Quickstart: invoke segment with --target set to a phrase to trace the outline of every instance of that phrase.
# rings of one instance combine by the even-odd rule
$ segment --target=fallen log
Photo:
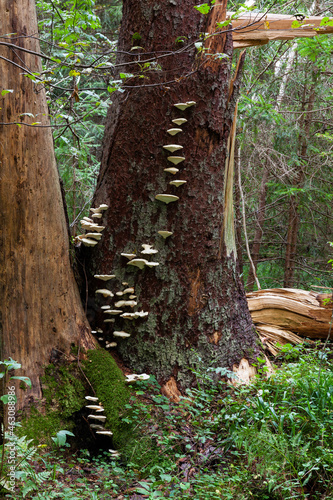
[[[332,316],[332,309],[333,305],[332,294],[318,294],[317,292],[294,289],[280,288],[282,289],[267,289],[249,293],[247,295],[248,304],[251,315],[260,337],[272,354],[276,355],[278,351],[276,344],[278,343],[282,345],[288,343],[296,344],[304,341],[304,338],[317,339],[326,339],[328,335]]]

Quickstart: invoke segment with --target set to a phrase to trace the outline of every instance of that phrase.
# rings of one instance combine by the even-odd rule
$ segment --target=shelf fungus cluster
[[[106,416],[101,414],[104,412],[104,408],[97,397],[89,396],[85,396],[85,398],[89,403],[85,408],[90,412],[96,412],[94,413],[89,413],[88,417],[90,428],[94,431],[96,435],[112,437],[113,433],[109,430],[105,428],[103,424],[104,424],[106,420]],[[113,451],[112,455],[116,457],[119,456],[119,452],[112,450]]]
[[[170,167],[164,168],[164,171],[173,175],[177,174],[179,170],[176,166],[180,164],[186,160],[185,156],[172,155],[167,157],[168,161],[175,165],[174,167]],[[183,131],[183,129],[179,127],[189,121],[185,118],[182,117],[171,120],[175,126],[167,130],[167,133],[172,136],[175,136]],[[166,204],[178,201],[179,197],[175,195],[166,193],[160,193],[155,196],[155,199]],[[193,101],[187,101],[174,104],[177,109],[183,111],[190,107],[194,106],[197,102]],[[163,149],[172,153],[174,153],[183,149],[181,144],[169,144],[163,145]],[[169,182],[169,185],[177,187],[177,188],[187,183],[187,181],[182,179],[177,179]],[[158,233],[165,239],[174,234],[170,231],[166,230],[159,230]]]
[[[101,233],[105,228],[105,226],[102,226],[95,222],[95,220],[101,219],[104,211],[108,209],[108,207],[106,204],[102,204],[98,207],[89,209],[92,213],[91,218],[85,216],[80,222],[82,228],[88,233],[79,235],[75,238],[75,242],[81,242],[85,246],[91,247],[95,246],[102,237]]]

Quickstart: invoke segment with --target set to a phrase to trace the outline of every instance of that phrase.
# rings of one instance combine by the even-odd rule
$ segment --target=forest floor
[[[290,499],[333,500],[333,362],[333,345],[305,344],[294,347],[288,345],[283,347],[281,355],[275,359],[275,371],[267,377],[264,359],[257,358],[258,376],[248,385],[235,385],[230,382],[235,375],[220,368],[208,369],[198,364],[195,374],[198,386],[189,390],[179,403],[172,403],[160,393],[160,388],[154,380],[135,384],[127,422],[131,421],[136,434],[136,446],[130,450],[121,450],[118,458],[112,457],[107,450],[108,443],[104,443],[103,450],[73,450],[69,443],[51,448],[42,443],[34,444],[26,438],[18,438],[16,445],[20,460],[17,468],[15,493],[3,493],[3,498],[36,500],[49,499],[135,500],[164,498],[206,500],[222,499],[227,500],[286,500]],[[224,376],[216,384],[212,379],[217,374]]]

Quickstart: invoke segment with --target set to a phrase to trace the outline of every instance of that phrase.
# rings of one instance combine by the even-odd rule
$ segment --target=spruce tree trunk
[[[71,344],[79,345],[83,348],[95,346],[81,303],[69,260],[69,241],[57,169],[53,149],[53,138],[49,126],[47,102],[42,85],[36,85],[23,74],[26,68],[33,72],[42,70],[39,57],[16,49],[0,45],[0,55],[13,63],[0,59],[1,89],[11,90],[1,98],[0,123],[0,210],[2,227],[0,235],[0,286],[1,292],[0,315],[1,359],[11,357],[22,364],[22,374],[32,379],[32,389],[25,392],[17,390],[18,408],[22,407],[28,399],[41,397],[40,377],[43,373],[43,367],[58,356],[69,355]],[[34,0],[0,0],[0,25],[1,41],[38,52],[40,48],[36,37],[38,32]],[[41,121],[43,127],[23,125]],[[33,118],[22,114],[33,113]]]
[[[101,167],[93,207],[106,202],[110,207],[103,219],[106,228],[101,242],[87,256],[91,275],[109,273],[116,275],[108,287],[114,292],[124,289],[124,282],[134,287],[138,304],[135,309],[149,312],[149,317],[130,321],[115,315],[115,323],[102,323],[105,316],[98,308],[105,303],[114,304],[120,298],[106,299],[96,298],[96,326],[102,327],[105,340],[118,341],[117,353],[134,371],[154,373],[160,382],[183,387],[189,381],[188,368],[195,363],[194,351],[198,352],[206,366],[218,365],[231,368],[244,358],[252,359],[257,351],[253,327],[243,288],[239,279],[233,223],[232,196],[232,145],[230,137],[239,85],[240,61],[235,80],[231,81],[232,38],[224,34],[213,37],[205,43],[209,53],[219,53],[218,57],[201,55],[194,46],[201,34],[212,30],[225,13],[226,3],[215,7],[209,16],[203,16],[194,9],[195,1],[125,0],[119,43],[118,64],[123,65],[122,71],[137,73],[142,69],[141,76],[126,80],[125,91],[114,98],[108,114]],[[147,259],[158,262],[160,266],[141,270],[128,264],[128,260],[121,253],[135,253],[142,258],[142,244],[149,244],[159,251]],[[180,171],[174,176],[163,169],[176,166],[167,160],[168,156],[184,156],[185,160],[175,167]],[[176,195],[180,199],[167,205],[154,198],[161,193]],[[138,51],[142,61],[150,58],[155,61],[149,70],[144,71],[143,63],[128,64],[138,60]],[[96,288],[102,288],[101,282],[91,278],[89,291],[93,298]],[[113,336],[113,330],[124,330],[132,336],[124,340]],[[170,153],[162,145],[177,144],[183,147],[180,152]],[[194,105],[183,111],[176,108],[175,103],[195,101]],[[186,184],[176,187],[169,183],[175,179],[187,180]],[[182,128],[181,132],[173,137],[166,132],[171,128]],[[157,233],[162,229],[174,233],[166,239]],[[179,127],[172,120],[185,117],[188,121]],[[131,50],[134,45],[144,48]]]

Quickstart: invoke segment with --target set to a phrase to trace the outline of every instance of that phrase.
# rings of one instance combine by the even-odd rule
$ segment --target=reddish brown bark
[[[116,273],[110,287],[114,292],[121,289],[123,281],[134,286],[138,301],[137,309],[150,312],[148,318],[131,322],[117,317],[114,326],[103,325],[101,313],[97,312],[96,325],[103,328],[105,339],[113,340],[112,331],[122,329],[132,333],[131,339],[118,340],[117,352],[135,370],[155,373],[162,383],[173,377],[182,385],[186,382],[188,366],[195,366],[194,348],[208,366],[217,365],[231,367],[243,358],[251,358],[256,352],[255,338],[243,288],[240,284],[235,254],[227,255],[224,247],[222,258],[218,257],[223,215],[224,169],[228,139],[233,118],[239,83],[239,78],[231,85],[232,38],[224,35],[214,38],[214,50],[228,56],[220,60],[198,54],[193,45],[214,21],[196,12],[194,1],[172,2],[145,0],[126,0],[119,42],[119,63],[123,64],[136,60],[135,51],[129,51],[134,44],[143,47],[140,58],[164,55],[157,62],[161,69],[143,74],[147,79],[134,78],[126,81],[126,91],[115,98],[108,115],[101,170],[98,180],[94,204],[107,203],[110,207],[103,222],[106,226],[101,244],[89,251],[89,265],[91,273]],[[127,264],[127,259],[121,256],[122,252],[135,252],[140,256],[141,245],[150,243],[160,252],[151,259],[159,262],[159,266],[152,269],[139,270]],[[172,143],[181,145],[186,160],[178,165],[180,171],[175,177],[163,170],[173,165],[166,159],[170,154],[161,147]],[[189,121],[180,127],[184,131],[173,137],[165,131],[175,126],[171,120],[184,116]],[[157,193],[167,193],[179,196],[179,201],[167,205],[155,199]],[[183,112],[175,108],[173,104],[194,100],[197,104]],[[177,188],[168,183],[176,178],[187,180],[187,184]],[[157,233],[165,228],[174,234],[165,240]],[[90,280],[90,295],[100,286],[100,281]],[[137,73],[140,64],[123,67]],[[97,299],[96,310],[107,301]],[[140,40],[133,39],[133,33],[140,33]]]
[[[1,359],[11,357],[22,364],[22,374],[32,379],[32,390],[17,391],[18,409],[31,397],[39,398],[41,394],[40,377],[43,373],[44,366],[50,363],[51,356],[69,355],[71,344],[80,344],[82,348],[94,346],[94,340],[90,335],[90,329],[85,317],[69,261],[69,244],[57,169],[53,152],[53,140],[49,124],[45,91],[23,75],[25,67],[32,72],[41,70],[40,58],[27,53],[1,46],[0,54],[20,67],[0,59],[1,87],[13,91],[3,96],[0,107],[0,210],[2,225],[0,240],[0,288],[1,292],[0,315]],[[39,44],[36,38],[37,24],[34,0],[0,0],[0,39],[28,49],[39,52]],[[18,122],[32,123],[38,121],[45,127],[9,125],[5,123]],[[22,113],[32,113],[35,117],[22,116]]]

